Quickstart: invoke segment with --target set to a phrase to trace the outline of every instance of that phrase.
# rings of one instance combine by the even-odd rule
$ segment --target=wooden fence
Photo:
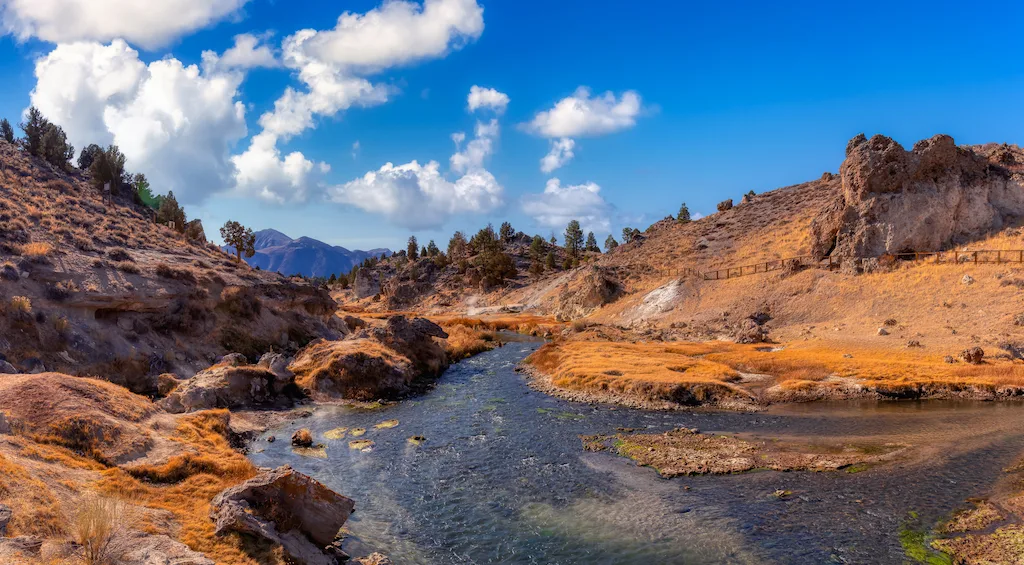
[[[819,260],[809,255],[804,255],[706,271],[689,268],[657,269],[658,273],[667,276],[694,276],[706,281],[717,281],[781,270],[788,267],[793,269],[810,268],[822,268],[832,270],[841,267],[841,261],[830,257]],[[1024,263],[1024,250],[978,250],[972,251],[912,252],[885,255],[878,257],[861,257],[845,259],[859,265],[865,261],[893,262],[898,261],[927,261],[939,263],[980,264],[997,264]]]

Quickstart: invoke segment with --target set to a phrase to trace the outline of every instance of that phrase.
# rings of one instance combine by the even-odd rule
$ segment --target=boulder
[[[610,276],[606,270],[596,266],[592,266],[584,271],[583,275],[570,283],[559,295],[554,314],[559,321],[569,321],[587,316],[598,308],[615,300],[620,295],[620,284]]]
[[[180,413],[213,408],[224,408],[235,409],[265,407],[282,407],[290,405],[296,396],[294,388],[294,378],[284,378],[264,367],[258,366],[232,365],[233,360],[228,360],[202,371],[178,387],[159,403],[167,412]]]
[[[375,272],[369,269],[359,269],[356,274],[353,284],[353,288],[356,298],[360,299],[374,296],[381,293],[381,284],[379,275]]]
[[[861,134],[849,142],[846,158],[840,170],[841,190],[836,192],[836,200],[822,210],[812,223],[812,245],[815,256],[858,257],[873,257],[910,251],[937,251],[956,243],[977,239],[1024,214],[1024,174],[1005,166],[1004,159],[984,152],[982,148],[958,147],[949,135],[940,135],[918,142],[910,152],[890,138],[878,135],[869,139]],[[1017,147],[1005,150],[1024,155]]]
[[[398,397],[409,392],[411,383],[421,377],[433,377],[438,375],[448,366],[448,358],[441,344],[435,338],[447,338],[447,334],[437,325],[423,318],[409,319],[403,316],[392,316],[384,326],[365,329],[348,339],[340,341],[316,340],[300,351],[289,368],[296,376],[296,384],[315,395],[362,400]]]
[[[266,353],[260,359],[257,365],[268,370],[275,375],[276,379],[275,385],[281,389],[294,383],[295,375],[288,368],[290,360],[283,355],[274,353]]]
[[[311,447],[313,444],[313,438],[310,430],[303,428],[296,431],[291,438],[291,443],[293,446],[304,447]]]
[[[11,434],[11,427],[4,412],[0,411],[0,434]]]
[[[972,347],[961,352],[959,357],[965,362],[971,364],[981,364],[983,361],[985,353],[981,347]]]
[[[22,361],[22,370],[17,372],[28,374],[38,374],[46,372],[46,368],[42,360],[35,357],[31,357]]]
[[[288,467],[281,468],[263,472],[250,480],[221,492],[211,503],[211,516],[218,534],[236,532],[254,536],[279,545],[291,560],[304,565],[336,565],[336,558],[324,550],[333,543],[339,531],[354,509],[354,501],[336,493],[317,481]]]
[[[0,374],[17,374],[21,372],[9,362],[5,360],[0,360]]]

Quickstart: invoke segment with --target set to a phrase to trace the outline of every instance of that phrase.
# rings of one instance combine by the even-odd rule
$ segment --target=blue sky
[[[171,22],[173,15],[99,31],[59,20],[77,0],[0,0],[7,35],[0,42],[0,115],[15,119],[35,99],[74,137],[87,121],[99,143],[118,142],[129,157],[129,168],[178,186],[190,217],[202,218],[211,238],[226,219],[355,248],[402,247],[409,234],[444,245],[454,230],[471,231],[507,219],[519,230],[548,235],[564,217],[582,216],[601,239],[627,225],[643,228],[687,202],[693,212],[709,213],[720,200],[806,181],[839,168],[847,140],[860,132],[887,134],[907,146],[938,133],[949,133],[960,143],[1024,142],[1024,66],[1019,61],[1019,27],[1024,11],[1018,2],[994,2],[983,11],[962,2],[899,2],[847,4],[796,1],[772,6],[751,2],[686,3],[670,2],[429,0],[466,10],[466,18],[442,34],[441,46],[429,44],[438,28],[421,4],[411,3],[390,29],[408,29],[382,47],[375,33],[354,38],[359,51],[374,53],[372,70],[354,65],[352,50],[305,50],[304,57],[323,57],[341,77],[369,81],[387,100],[313,113],[310,125],[274,137],[281,157],[297,151],[308,169],[294,176],[278,174],[255,156],[244,165],[257,169],[241,181],[234,161],[264,129],[260,120],[290,88],[300,93],[312,90],[299,74],[313,68],[287,62],[281,44],[300,29],[331,31],[344,11],[368,26],[388,21],[379,2],[214,0],[224,8],[197,21]],[[96,100],[97,85],[117,82],[110,77],[66,81],[79,65],[95,69],[98,53],[123,33],[127,47],[116,55],[143,69],[151,62],[170,59],[202,67],[204,50],[223,55],[238,34],[254,34],[276,62],[197,72],[202,77],[225,77],[229,89],[209,104],[166,103],[156,93],[167,91],[154,78],[148,95],[137,81],[106,99]],[[568,97],[601,98],[608,92],[613,106],[634,92],[641,106],[612,126],[548,136],[524,126]],[[452,168],[453,132],[465,132],[469,143],[477,125],[493,120],[501,132],[483,135],[490,148],[463,171]],[[389,162],[398,165],[439,163],[435,187],[455,191],[438,198],[409,187],[429,177],[421,170],[351,184]],[[475,84],[508,95],[507,109],[468,111],[467,96]],[[539,159],[562,137],[574,140],[573,157],[557,170],[542,172]],[[224,155],[193,170],[189,148],[215,148]],[[59,71],[37,85],[36,62],[48,56]],[[460,195],[458,179],[484,179],[482,192]],[[119,9],[133,0],[97,0],[88,5]],[[174,89],[189,97],[191,77],[183,72]],[[176,122],[175,131],[154,133],[153,124]],[[182,11],[197,0],[167,0]],[[371,206],[366,198],[390,191],[390,196]],[[35,2],[57,6],[52,12],[31,9]],[[543,194],[552,178],[560,179],[554,193]],[[57,48],[77,40],[94,47]]]

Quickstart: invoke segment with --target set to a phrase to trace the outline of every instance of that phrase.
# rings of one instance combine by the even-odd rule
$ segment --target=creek
[[[1012,403],[952,402],[855,402],[782,405],[760,413],[709,411],[652,411],[568,402],[532,390],[513,368],[540,344],[528,341],[511,343],[452,366],[427,394],[376,409],[318,406],[311,415],[267,432],[252,445],[251,461],[265,467],[290,464],[356,501],[356,512],[347,524],[346,551],[358,555],[380,550],[399,564],[542,563],[557,564],[854,563],[907,563],[900,531],[929,530],[965,504],[966,498],[985,496],[1024,449],[1024,405]],[[877,466],[828,472],[753,472],[733,475],[661,478],[655,471],[608,452],[584,452],[579,435],[615,433],[617,428],[638,428],[654,433],[680,427],[697,428],[704,432],[797,440],[802,442],[903,443],[913,446],[903,458]],[[297,454],[286,440],[299,427],[307,427],[326,448],[321,457]],[[372,447],[354,450],[348,444],[355,439],[373,441]],[[347,427],[343,439],[326,439],[324,432]],[[398,420],[395,427],[374,427],[389,420]],[[784,498],[772,495],[778,490],[793,492]],[[351,429],[367,430],[354,438]],[[269,434],[281,439],[268,444]]]

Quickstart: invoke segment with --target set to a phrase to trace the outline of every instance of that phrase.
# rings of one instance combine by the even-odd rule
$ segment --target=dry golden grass
[[[445,326],[445,330],[449,335],[443,346],[451,362],[456,362],[490,350],[498,344],[494,335],[491,331],[475,329],[465,325]]]
[[[244,540],[237,536],[215,536],[213,522],[209,519],[210,501],[224,489],[254,476],[256,470],[245,457],[232,449],[226,437],[229,415],[224,409],[204,412],[182,418],[172,439],[180,442],[197,454],[175,457],[163,464],[108,469],[95,486],[98,491],[109,496],[129,497],[138,504],[150,508],[166,510],[173,514],[179,528],[174,536],[194,550],[205,554],[220,565],[262,565],[279,562],[266,556],[252,555]]]
[[[744,345],[721,341],[702,342],[640,343],[597,341],[563,341],[546,345],[529,358],[529,362],[551,378],[555,386],[569,390],[618,392],[625,393],[651,391],[659,398],[663,398],[667,387],[710,383],[731,386],[741,372],[770,375],[786,391],[804,391],[833,385],[821,382],[831,378],[845,378],[880,391],[898,394],[909,392],[954,392],[968,389],[993,391],[1002,386],[1024,387],[1024,363],[1005,359],[991,359],[979,365],[946,362],[943,354],[918,348],[902,348],[857,346],[839,348],[821,341],[792,344],[775,350],[772,346]]]
[[[51,244],[43,242],[34,242],[26,244],[21,247],[21,255],[30,259],[47,257],[53,253],[54,249]]]
[[[31,536],[48,537],[64,534],[67,525],[59,500],[45,483],[32,475],[22,466],[0,454],[0,502],[12,508],[12,520],[8,527],[8,535],[13,536],[26,535]]]
[[[695,404],[745,396],[743,392],[731,384],[739,375],[730,366],[694,356],[692,347],[660,343],[637,343],[590,341],[569,341],[546,344],[527,359],[540,372],[550,377],[553,385],[561,389],[600,394],[609,393],[634,397],[641,400],[676,402],[682,404]]]

